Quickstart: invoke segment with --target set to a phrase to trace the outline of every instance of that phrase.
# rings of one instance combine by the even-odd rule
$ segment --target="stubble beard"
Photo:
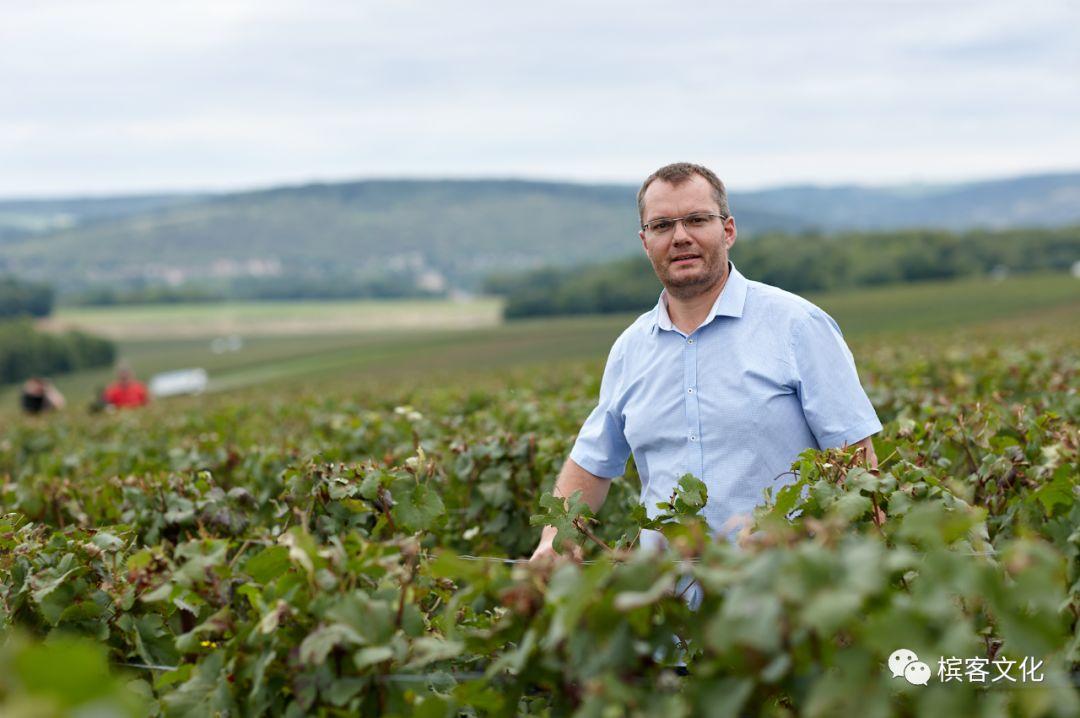
[[[662,284],[670,295],[681,300],[691,299],[714,290],[718,286],[724,282],[727,262],[724,257],[714,256],[698,274],[681,278],[672,277],[669,264],[665,266],[663,271],[659,271],[654,261],[654,268]],[[706,261],[706,256],[702,254],[702,260]]]

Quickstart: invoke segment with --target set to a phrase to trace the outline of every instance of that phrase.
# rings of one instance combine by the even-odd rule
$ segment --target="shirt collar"
[[[744,276],[737,270],[733,263],[729,263],[729,275],[722,291],[701,326],[709,324],[716,316],[742,317],[748,287],[748,283]],[[652,327],[653,334],[658,330],[671,331],[675,329],[667,310],[667,293],[665,289],[661,294],[657,304]]]

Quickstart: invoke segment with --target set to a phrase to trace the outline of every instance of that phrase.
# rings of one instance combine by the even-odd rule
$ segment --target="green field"
[[[633,320],[634,314],[531,320],[467,329],[471,321],[496,322],[497,303],[487,300],[471,303],[429,302],[263,303],[259,304],[193,305],[64,310],[56,318],[96,333],[123,326],[133,328],[128,338],[118,340],[119,352],[143,378],[172,369],[201,367],[209,371],[211,393],[266,384],[281,388],[283,382],[305,384],[330,382],[437,381],[464,374],[568,360],[602,360],[615,337]],[[1043,275],[1003,280],[967,280],[880,288],[809,297],[833,315],[856,350],[868,339],[896,334],[899,342],[952,335],[957,331],[978,332],[981,326],[1022,333],[1032,327],[1060,327],[1063,333],[1073,332],[1080,321],[1080,281],[1065,275]],[[349,317],[403,318],[403,324],[392,328],[380,323],[364,331],[354,327],[332,333],[258,335],[275,317],[287,321],[307,317],[315,327],[320,322],[348,326]],[[87,404],[97,388],[109,381],[111,370],[99,370],[55,378],[57,385],[75,407]],[[209,344],[219,333],[212,330],[221,312],[230,312],[233,328],[245,338],[242,350],[214,355]],[[204,327],[202,336],[139,338],[155,327],[160,334],[173,326]],[[448,329],[434,329],[437,324],[411,325],[404,321],[426,311],[428,319],[456,314],[459,322]],[[0,391],[0,416],[15,412],[14,388]]]

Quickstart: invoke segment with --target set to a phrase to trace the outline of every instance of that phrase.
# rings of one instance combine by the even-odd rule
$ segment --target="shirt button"
[[[690,439],[691,442],[693,442],[697,440],[697,437],[694,435],[690,435],[689,439]]]
[[[688,338],[687,341],[688,344],[694,344],[694,339],[690,338]]]
[[[694,388],[691,387],[687,389],[688,394],[693,394],[694,392]]]

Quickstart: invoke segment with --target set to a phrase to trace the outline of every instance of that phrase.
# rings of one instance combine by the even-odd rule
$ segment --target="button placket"
[[[703,476],[703,455],[700,438],[700,406],[696,389],[698,365],[697,358],[697,350],[700,343],[694,337],[688,337],[684,345],[684,400],[687,423],[687,462],[686,471],[700,478]]]

